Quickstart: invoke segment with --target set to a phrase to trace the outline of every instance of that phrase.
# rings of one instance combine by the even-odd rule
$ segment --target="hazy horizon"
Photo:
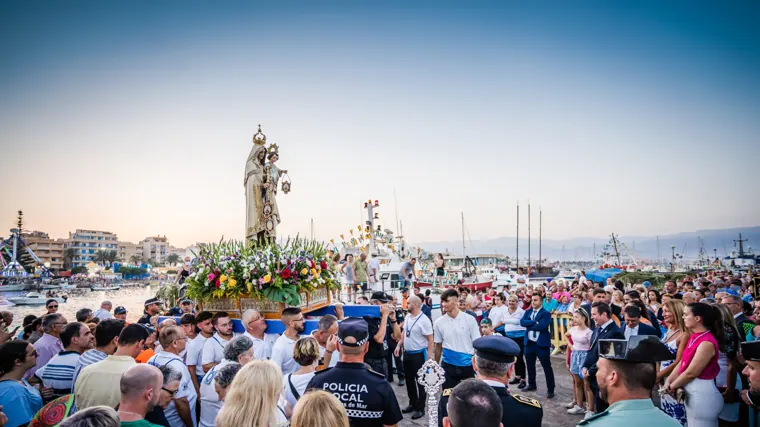
[[[244,237],[245,201],[242,184],[244,165],[257,124],[280,149],[279,167],[289,170],[293,191],[278,196],[281,235],[309,235],[312,218],[317,239],[330,240],[360,225],[363,201],[379,199],[381,227],[396,230],[396,209],[408,242],[445,241],[461,238],[461,211],[472,240],[515,235],[515,203],[521,203],[520,236],[527,236],[527,204],[530,199],[536,236],[539,206],[543,212],[543,239],[605,236],[611,232],[641,236],[758,225],[760,201],[749,193],[760,174],[754,163],[760,158],[760,3],[747,1],[721,5],[649,2],[623,5],[597,1],[569,3],[441,2],[362,4],[351,2],[226,2],[222,4],[168,1],[34,3],[10,1],[0,4],[0,52],[6,60],[0,71],[0,142],[2,146],[0,235],[6,235],[21,208],[28,228],[63,238],[78,228],[112,231],[122,240],[136,242],[150,235],[166,235],[174,246]]]

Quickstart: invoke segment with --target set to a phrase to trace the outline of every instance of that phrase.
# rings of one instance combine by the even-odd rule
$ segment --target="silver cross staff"
[[[431,359],[428,359],[417,372],[418,383],[423,386],[428,396],[428,415],[429,427],[438,427],[438,405],[436,400],[436,396],[441,386],[445,381],[445,373],[443,369],[438,363]]]

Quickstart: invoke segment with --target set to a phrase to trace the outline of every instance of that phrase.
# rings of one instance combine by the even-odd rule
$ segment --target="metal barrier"
[[[569,329],[568,325],[573,315],[566,313],[554,313],[551,315],[552,319],[552,330],[553,332],[551,342],[554,348],[552,355],[555,355],[563,351],[561,347],[569,345],[565,336],[565,335]]]

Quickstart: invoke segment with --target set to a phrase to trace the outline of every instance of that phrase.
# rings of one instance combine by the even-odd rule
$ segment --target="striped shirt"
[[[74,387],[79,374],[85,367],[103,360],[107,357],[107,354],[103,352],[96,349],[91,349],[82,354],[76,363],[72,381],[71,386],[71,393],[74,393]]]
[[[80,357],[79,353],[75,351],[62,351],[51,359],[48,363],[36,371],[35,375],[40,378],[44,386],[53,389],[54,396],[58,397],[70,394],[73,382],[75,367]]]

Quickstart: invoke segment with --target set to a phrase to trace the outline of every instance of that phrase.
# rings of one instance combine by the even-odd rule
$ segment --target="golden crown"
[[[266,143],[266,135],[263,134],[261,130],[261,126],[259,123],[258,128],[258,132],[253,135],[253,143],[258,146],[264,146]]]

